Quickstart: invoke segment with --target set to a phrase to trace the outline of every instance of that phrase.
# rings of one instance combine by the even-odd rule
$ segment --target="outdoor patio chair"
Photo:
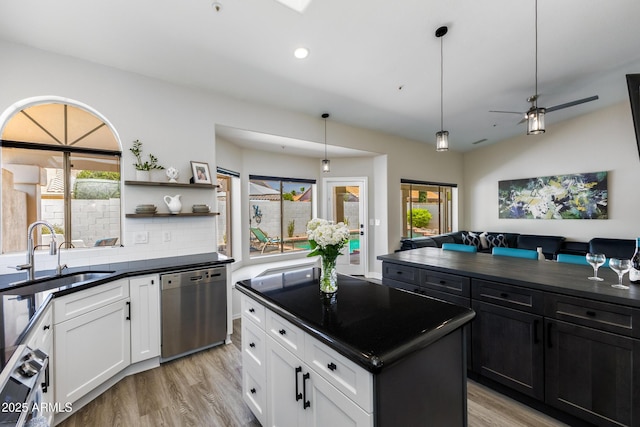
[[[261,246],[260,247],[261,254],[263,254],[266,247],[270,245],[274,245],[279,247],[280,243],[280,238],[272,238],[268,236],[264,231],[259,228],[255,228],[251,227],[250,230],[251,232],[259,242]]]

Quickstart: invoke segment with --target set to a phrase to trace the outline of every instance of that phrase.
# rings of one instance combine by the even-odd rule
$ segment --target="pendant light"
[[[441,92],[440,102],[441,122],[440,131],[436,133],[436,151],[440,152],[444,151],[448,151],[448,138],[449,132],[444,130],[443,121],[443,36],[447,34],[448,30],[448,26],[441,26],[436,30],[435,35],[436,37],[440,38],[441,44],[441,74],[440,84]]]
[[[330,160],[328,160],[327,155],[327,118],[330,116],[329,113],[323,113],[321,117],[324,119],[324,141],[325,155],[323,160],[322,161],[322,172],[330,172]]]
[[[546,109],[544,108],[538,108],[537,104],[538,94],[538,2],[535,0],[535,94],[527,100],[533,104],[526,114],[527,126],[527,135],[533,135],[545,133],[545,128],[544,121]]]

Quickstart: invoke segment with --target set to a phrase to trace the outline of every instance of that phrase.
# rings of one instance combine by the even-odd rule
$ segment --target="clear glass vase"
[[[322,256],[322,264],[320,282],[320,291],[326,294],[332,294],[336,292],[338,288],[337,282],[336,261],[335,259],[328,259]]]

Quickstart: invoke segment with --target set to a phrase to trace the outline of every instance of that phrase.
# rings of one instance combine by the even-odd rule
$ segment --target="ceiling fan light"
[[[544,122],[545,114],[545,108],[534,108],[536,107],[530,109],[527,113],[527,135],[533,135],[545,133],[545,126]]]
[[[447,131],[440,131],[436,133],[436,151],[440,152],[444,151],[448,151],[449,147],[448,142],[448,138],[449,132]]]

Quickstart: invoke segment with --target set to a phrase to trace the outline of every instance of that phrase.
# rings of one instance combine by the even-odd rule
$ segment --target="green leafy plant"
[[[144,171],[148,171],[154,169],[165,169],[164,166],[158,164],[158,159],[153,154],[149,154],[149,161],[145,161],[143,162],[141,158],[142,154],[142,144],[139,140],[135,140],[130,150],[136,158],[137,162],[133,164],[136,170]]]
[[[415,208],[407,213],[407,222],[415,227],[419,228],[423,228],[427,227],[429,223],[432,218],[432,215],[428,209]]]
[[[53,228],[54,228],[55,234],[59,234],[62,235],[64,234],[64,230],[62,226],[59,224],[52,224]],[[47,227],[43,227],[41,228],[41,232],[44,236],[44,234],[51,234],[49,228]]]

